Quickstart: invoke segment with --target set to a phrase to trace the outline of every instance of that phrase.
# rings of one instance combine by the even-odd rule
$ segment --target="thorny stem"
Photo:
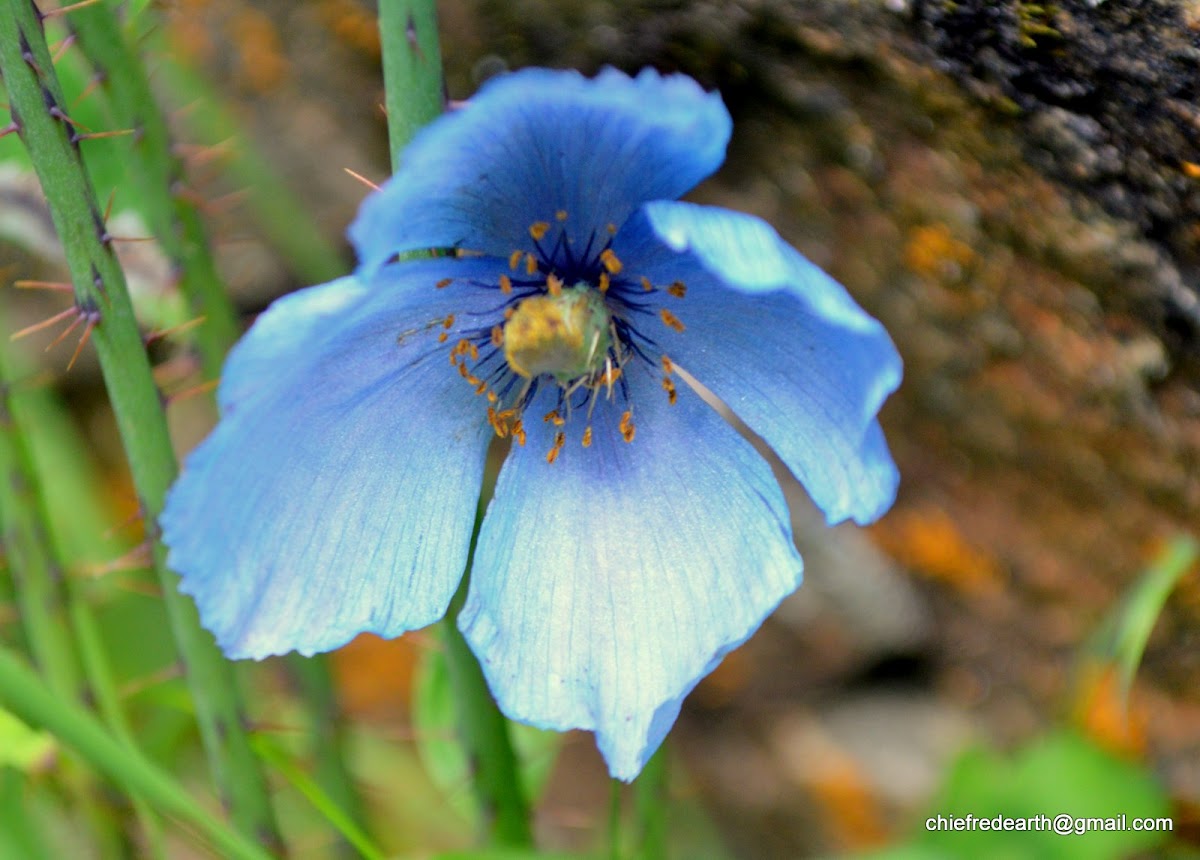
[[[30,0],[0,1],[0,70],[9,96],[11,112],[43,187],[72,273],[77,308],[86,315],[140,502],[153,544],[154,565],[196,708],[201,735],[216,782],[239,828],[271,846],[279,845],[266,782],[250,746],[232,673],[211,639],[198,625],[194,607],[177,590],[177,580],[165,565],[166,550],[157,539],[155,524],[176,469],[161,402],[133,313],[123,275],[80,156],[42,30],[40,13]]]

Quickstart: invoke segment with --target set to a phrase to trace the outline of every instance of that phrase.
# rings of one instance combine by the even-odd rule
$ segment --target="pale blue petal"
[[[260,657],[295,650],[307,655],[339,646],[364,630],[391,637],[441,618],[463,572],[490,431],[479,400],[446,359],[446,346],[436,340],[447,312],[461,316],[449,335],[466,324],[470,310],[495,302],[493,293],[457,283],[442,291],[434,288],[440,278],[472,271],[461,262],[443,260],[390,267],[369,284],[348,278],[286,296],[266,311],[232,353],[218,394],[223,416],[215,431],[188,459],[160,518],[172,568],[182,575],[181,591],[195,597],[202,621],[230,657]]]
[[[727,653],[745,640],[800,580],[802,564],[792,542],[787,506],[767,465],[737,433],[691,391],[680,388],[677,405],[669,406],[658,380],[631,367],[630,386],[637,430],[633,443],[622,442],[616,426],[621,408],[602,401],[593,417],[594,441],[588,449],[581,446],[582,421],[569,423],[570,439],[555,464],[546,463],[555,427],[530,419],[526,446],[512,448],[481,529],[467,602],[458,622],[480,661],[499,705],[509,717],[549,729],[591,729],[614,777],[633,779],[672,726],[683,698]],[[537,417],[554,405],[544,396],[526,412]]]
[[[657,338],[660,349],[724,401],[751,428],[773,447],[832,523],[851,518],[862,524],[875,520],[893,504],[899,477],[876,418],[884,399],[899,386],[903,364],[884,328],[855,303],[840,285],[787,244],[761,219],[723,209],[671,202],[648,204],[627,226],[614,246],[629,269],[658,283],[685,282],[688,291],[682,300],[664,296],[662,301],[687,327],[681,334],[666,330]]]
[[[575,72],[527,69],[490,80],[463,108],[445,115],[423,129],[404,152],[398,173],[365,201],[349,232],[367,274],[400,252],[433,247],[461,247],[506,258],[515,249],[532,250],[529,226],[543,220],[555,231],[566,228],[577,243],[586,243],[593,232],[604,242],[607,224],[620,225],[643,201],[677,198],[714,171],[722,162],[732,123],[718,94],[705,92],[690,78],[644,71],[634,79],[610,68],[591,80]],[[556,231],[543,240],[543,247],[553,247]],[[555,217],[560,210],[568,216],[561,225]]]

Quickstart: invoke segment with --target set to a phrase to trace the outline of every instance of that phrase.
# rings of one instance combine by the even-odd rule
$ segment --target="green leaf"
[[[42,770],[51,762],[57,751],[57,746],[53,738],[49,733],[35,730],[4,709],[0,709],[0,767],[12,767],[26,773]]]
[[[1006,816],[1027,821],[1052,820],[1057,814],[1083,818],[1117,819],[1124,814],[1128,830],[1108,830],[1060,835],[1050,828],[1006,831],[987,830],[937,831],[922,833],[915,842],[920,846],[941,850],[952,856],[994,860],[1005,858],[1043,858],[1053,860],[1117,860],[1139,850],[1147,850],[1163,844],[1171,834],[1131,830],[1133,817],[1167,817],[1171,808],[1163,789],[1148,771],[1117,758],[1072,732],[1060,732],[1040,739],[1010,759],[984,749],[968,750],[957,762],[939,801],[929,810],[929,815],[987,817]]]

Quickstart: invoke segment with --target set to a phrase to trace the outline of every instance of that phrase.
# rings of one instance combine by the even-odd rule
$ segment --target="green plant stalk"
[[[101,77],[118,127],[134,129],[130,171],[138,188],[139,198],[151,230],[179,276],[179,286],[194,316],[203,316],[205,321],[193,330],[207,377],[219,377],[224,353],[237,337],[237,320],[211,254],[202,219],[194,201],[187,197],[183,165],[173,153],[167,125],[154,97],[140,59],[131,48],[110,6],[103,2],[78,9],[69,15],[69,24],[76,35],[79,46]]]
[[[10,100],[10,110],[44,189],[67,258],[75,289],[75,303],[95,346],[153,548],[154,565],[195,704],[202,739],[219,789],[239,828],[272,846],[280,844],[265,779],[250,747],[232,673],[209,635],[199,627],[193,605],[177,591],[177,579],[166,567],[166,551],[157,537],[155,525],[176,468],[161,402],[135,320],[122,273],[81,160],[79,150],[41,28],[40,12],[29,0],[4,0],[0,5],[0,69]]]
[[[638,845],[634,855],[641,860],[664,860],[667,856],[668,831],[666,814],[668,802],[669,774],[667,750],[663,745],[648,761],[633,786]]]
[[[185,179],[181,162],[172,154],[167,124],[157,105],[140,59],[132,50],[109,5],[101,3],[74,12],[69,20],[82,50],[102,76],[119,125],[136,129],[135,168],[143,203],[148,207],[154,233],[182,275],[179,285],[193,313],[206,318],[197,331],[196,345],[206,377],[218,378],[227,352],[237,339],[240,326],[216,269],[198,209],[180,191]],[[342,738],[336,727],[336,704],[328,666],[323,658],[288,657],[289,670],[301,681],[314,730],[327,741],[317,748],[318,775],[323,789],[338,800],[359,825],[363,822],[358,795],[342,760]],[[261,184],[261,174],[252,181],[252,187]]]
[[[56,695],[64,702],[79,703],[86,698],[73,641],[64,622],[66,598],[64,570],[59,560],[50,556],[50,541],[38,495],[36,479],[29,467],[28,457],[11,407],[12,381],[5,345],[0,345],[0,433],[0,526],[3,530],[3,542],[30,654]],[[122,839],[115,821],[105,813],[94,780],[73,760],[65,763],[61,773],[72,803],[86,822],[102,856],[123,856]]]
[[[455,623],[467,595],[469,571],[455,595],[441,629],[460,725],[460,737],[473,768],[473,787],[480,807],[489,843],[500,846],[527,847],[533,844],[530,815],[506,720],[497,707],[476,658]],[[399,166],[402,150],[419,128],[438,117],[444,105],[444,88],[434,0],[379,0],[379,15],[390,145],[393,171]],[[473,554],[481,517],[477,517],[471,548]]]
[[[379,0],[379,18],[391,158],[393,169],[398,167],[402,150],[417,130],[441,114],[445,103],[441,56],[437,25],[435,0]]]
[[[86,712],[66,704],[43,684],[36,674],[7,649],[0,649],[0,704],[31,726],[46,730],[129,793],[147,798],[162,812],[194,828],[229,860],[271,860],[271,856],[250,839],[225,825],[168,775],[133,748],[117,740]]]
[[[477,660],[455,623],[467,595],[469,577],[465,577],[453,600],[441,629],[460,728],[460,736],[473,770],[473,787],[479,804],[488,842],[494,846],[531,847],[533,842],[529,811],[510,736],[508,722],[495,703]]]
[[[156,70],[156,77],[172,95],[190,106],[181,120],[195,137],[206,142],[229,141],[226,158],[222,163],[223,173],[247,190],[245,202],[255,219],[257,227],[302,281],[323,282],[345,275],[348,262],[317,228],[291,190],[279,176],[274,166],[247,142],[238,123],[230,111],[221,106],[219,96],[201,76],[170,55],[170,51],[159,43],[161,34],[152,34],[147,42],[164,57]],[[149,8],[143,15],[151,15]]]
[[[309,736],[314,740],[312,753],[316,771],[316,784],[327,803],[317,807],[322,809],[334,808],[353,832],[332,821],[344,838],[343,849],[357,848],[363,854],[360,841],[369,843],[368,824],[361,798],[346,764],[346,739],[341,727],[336,692],[328,661],[319,655],[308,658],[293,653],[286,658],[286,668],[301,694],[309,724]],[[294,785],[301,786],[298,780],[288,777]],[[311,799],[311,791],[301,789]]]
[[[26,443],[31,429],[22,425],[22,412],[14,405],[14,390],[18,383],[6,345],[0,342],[0,471],[6,492],[0,502],[0,517],[3,521],[4,539],[21,607],[21,614],[36,664],[40,665],[52,690],[66,702],[85,702],[87,690],[93,693],[111,725],[123,727],[126,740],[129,734],[89,607],[72,586],[60,540],[56,539],[40,483]],[[164,858],[160,828],[155,817],[138,797],[131,798],[152,858]],[[109,845],[118,845],[112,819],[97,808],[90,810],[99,831],[114,831]],[[87,783],[69,775],[84,799],[93,792]],[[80,662],[87,684],[79,675]],[[69,625],[63,625],[64,609]]]
[[[295,765],[289,756],[267,737],[259,736],[254,739],[254,746],[260,757],[269,762],[289,781],[336,830],[357,853],[366,860],[386,860],[386,855],[370,838],[354,819],[349,816],[339,802],[327,794],[320,784]]]
[[[0,766],[0,857],[22,858],[22,860],[52,860],[52,856],[26,806],[24,796],[25,776],[14,768]]]

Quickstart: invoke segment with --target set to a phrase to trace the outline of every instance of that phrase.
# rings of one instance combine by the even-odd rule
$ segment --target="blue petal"
[[[404,152],[400,169],[380,190],[366,199],[349,233],[367,275],[399,252],[435,247],[461,247],[506,258],[514,249],[533,250],[528,227],[539,220],[567,230],[576,242],[586,242],[593,232],[605,240],[607,224],[620,225],[643,201],[677,198],[715,170],[722,162],[732,123],[718,94],[705,93],[692,79],[645,70],[634,79],[609,68],[591,81],[574,72],[527,69],[490,80],[463,108],[443,116],[422,130]],[[558,225],[556,212],[568,213],[565,225]],[[542,246],[551,247],[558,237],[551,233]]]
[[[616,431],[621,407],[602,401],[593,417],[594,441],[586,450],[576,433],[553,465],[546,458],[555,427],[531,419],[526,446],[512,448],[480,532],[468,599],[458,622],[480,661],[498,703],[509,717],[545,728],[593,730],[613,776],[632,780],[672,726],[683,698],[728,652],[743,642],[782,599],[799,585],[802,563],[792,543],[788,513],[782,494],[766,463],[726,422],[689,390],[680,389],[677,404],[670,407],[658,381],[630,366],[630,384],[637,434],[629,444]],[[526,413],[538,416],[555,402],[544,395]],[[577,419],[566,429],[580,431]]]
[[[368,285],[351,277],[286,296],[264,313],[230,356],[219,393],[222,418],[212,435],[190,456],[160,518],[172,568],[182,575],[181,591],[194,596],[203,622],[229,656],[258,658],[295,649],[306,655],[337,647],[364,630],[391,637],[441,618],[464,570],[489,433],[480,402],[448,362],[437,340],[446,313],[462,314],[495,295],[461,284],[435,291],[435,281],[471,271],[464,263],[444,260],[390,267]]]
[[[631,270],[660,284],[682,279],[688,288],[684,300],[664,299],[687,328],[682,334],[668,332],[660,341],[661,350],[711,390],[774,448],[832,523],[851,518],[860,523],[872,522],[892,506],[899,478],[876,418],[884,399],[900,385],[902,362],[884,328],[855,303],[842,287],[786,243],[766,223],[754,217],[717,208],[670,202],[647,204],[628,224],[613,247]]]

